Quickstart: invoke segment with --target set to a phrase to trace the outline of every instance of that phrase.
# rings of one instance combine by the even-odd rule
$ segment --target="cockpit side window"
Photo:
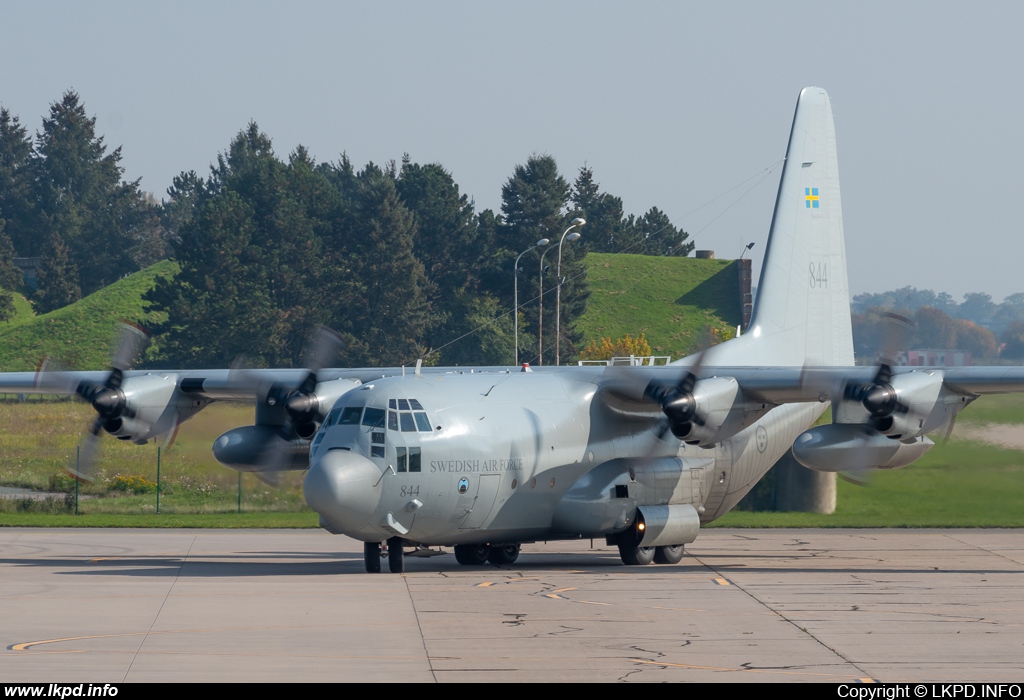
[[[363,414],[362,425],[368,427],[376,427],[383,426],[386,412],[384,409],[371,408],[367,408]]]
[[[426,413],[422,412],[417,412],[413,414],[419,431],[424,432],[431,432],[431,427],[428,419]]]
[[[360,420],[363,410],[362,406],[356,406],[343,408],[337,421],[337,425],[359,425]]]

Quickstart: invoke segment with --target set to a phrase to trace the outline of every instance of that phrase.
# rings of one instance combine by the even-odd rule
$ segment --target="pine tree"
[[[348,240],[349,276],[356,284],[350,286],[343,304],[336,308],[333,325],[344,330],[357,341],[363,353],[359,358],[356,347],[350,348],[348,361],[363,360],[360,364],[405,364],[423,356],[426,350],[422,343],[431,323],[430,305],[425,292],[427,282],[422,265],[414,256],[415,223],[413,215],[400,201],[393,176],[370,163],[358,175],[359,191]]]
[[[694,243],[687,241],[689,235],[684,231],[675,227],[664,212],[653,206],[646,214],[637,221],[636,227],[643,242],[642,246],[644,254],[653,255],[668,255],[680,257],[686,257],[695,248]]]
[[[168,312],[167,322],[159,327],[166,362],[221,367],[243,354],[252,365],[298,366],[312,329],[327,313],[317,308],[320,249],[315,220],[308,209],[317,196],[308,189],[328,183],[300,156],[287,166],[274,156],[270,139],[252,122],[231,141],[228,151],[220,155],[208,182],[202,183],[188,173],[178,177],[169,193],[180,217],[174,251],[181,270],[173,280],[161,280],[147,298],[156,309]]]
[[[502,189],[502,206],[504,225],[500,227],[502,278],[508,281],[499,298],[508,299],[512,297],[514,258],[542,238],[551,239],[551,250],[543,259],[548,270],[544,273],[544,363],[554,364],[557,249],[561,237],[573,217],[566,211],[570,193],[569,184],[559,175],[555,159],[547,155],[530,157],[525,165],[518,165]],[[577,354],[581,336],[575,329],[575,321],[584,313],[589,293],[582,261],[587,251],[585,227],[582,240],[562,245],[561,333],[562,359],[569,360]],[[519,290],[520,307],[530,331],[537,330],[540,303],[531,301],[539,297],[539,261],[537,276],[527,274],[521,275]],[[520,356],[530,357],[537,349],[521,347]]]
[[[10,320],[14,316],[13,291],[21,287],[23,281],[21,270],[13,264],[14,249],[10,239],[4,231],[5,221],[0,218],[0,321],[5,322]]]
[[[641,254],[645,252],[641,244],[643,237],[633,225],[631,219],[624,218],[622,199],[599,191],[599,185],[594,180],[592,170],[586,166],[582,166],[572,189],[571,199],[575,209],[574,215],[582,217],[587,221],[585,232],[588,248],[592,252]]]
[[[6,222],[6,231],[19,256],[38,256],[42,242],[36,234],[35,214],[32,202],[32,143],[27,131],[7,109],[0,108],[0,218]]]
[[[75,91],[67,91],[60,101],[51,105],[49,117],[43,119],[42,130],[36,136],[35,195],[39,210],[37,235],[48,241],[50,231],[57,233],[69,250],[69,261],[75,266],[83,291],[88,294],[139,268],[131,258],[137,243],[134,230],[141,222],[144,203],[136,181],[122,181],[121,148],[108,153],[102,136],[96,135],[96,119],[88,117]],[[62,295],[55,292],[47,297],[55,299]]]
[[[71,260],[70,250],[59,233],[54,230],[50,234],[45,247],[42,252],[40,264],[38,269],[39,287],[33,298],[38,312],[44,313],[63,307],[76,301],[82,297],[78,279],[78,272]]]

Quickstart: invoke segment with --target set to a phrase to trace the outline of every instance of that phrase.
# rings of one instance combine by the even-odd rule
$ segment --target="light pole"
[[[538,334],[538,365],[543,366],[543,277],[545,269],[544,266],[544,257],[552,248],[548,248],[542,254],[540,260],[539,285],[539,311]]]
[[[520,253],[515,262],[514,303],[514,316],[515,330],[514,334],[515,350],[515,360],[514,364],[518,366],[518,288],[519,262],[522,256],[538,247],[549,245],[550,240],[546,238],[542,238],[534,245]]]
[[[741,255],[739,259],[743,259],[744,255],[754,247],[755,243],[756,242],[750,242],[750,243],[746,245],[741,253]]]
[[[558,262],[556,270],[556,280],[557,284],[556,293],[556,366],[560,364],[560,289],[562,285],[561,268],[561,247],[566,238],[566,235],[575,227],[584,225],[586,223],[585,219],[577,217],[571,223],[571,224],[563,233],[559,243],[559,249]],[[580,238],[580,232],[574,232],[567,237],[570,242]]]

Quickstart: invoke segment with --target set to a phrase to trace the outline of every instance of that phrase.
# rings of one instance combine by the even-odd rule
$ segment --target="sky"
[[[176,173],[193,169],[201,174],[252,119],[270,136],[281,158],[302,143],[318,161],[335,161],[344,151],[356,166],[402,159],[443,164],[479,209],[499,209],[501,186],[532,154],[551,154],[568,180],[586,163],[603,190],[622,198],[627,214],[659,207],[698,244],[724,258],[736,258],[748,242],[758,275],[797,95],[808,84],[826,88],[835,114],[851,294],[909,286],[947,292],[959,301],[965,292],[987,292],[997,301],[1024,290],[1022,224],[1013,204],[1024,190],[1024,40],[1024,3],[1002,2],[599,2],[205,2],[6,2],[0,17],[0,100],[32,133],[64,91],[75,89],[109,147],[121,146],[125,176],[162,198]]]

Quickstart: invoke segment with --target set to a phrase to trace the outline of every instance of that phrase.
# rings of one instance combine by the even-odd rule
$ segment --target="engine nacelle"
[[[166,433],[174,428],[177,422],[179,410],[176,399],[177,384],[174,378],[160,374],[147,374],[126,379],[118,390],[124,396],[124,407],[119,416],[104,422],[103,426],[106,431],[120,439],[143,443],[150,438]]]
[[[315,433],[319,424],[323,422],[336,401],[347,392],[361,385],[360,380],[348,379],[339,379],[318,383],[313,393],[300,392],[288,397],[285,404],[285,409],[291,418],[294,429],[298,436],[305,439],[311,438]]]
[[[228,431],[217,438],[213,444],[212,451],[218,462],[237,471],[251,472],[307,469],[309,462],[309,443],[302,440],[287,439],[285,430],[279,426],[254,425],[236,428]]]
[[[814,427],[798,436],[792,447],[793,454],[799,463],[812,470],[824,472],[861,472],[879,469],[895,469],[907,466],[925,454],[934,444],[929,438],[922,436],[903,441],[893,439],[864,424],[833,424]]]
[[[896,394],[896,399],[905,411],[898,409],[887,416],[875,419],[874,424],[878,431],[888,436],[903,439],[915,437],[937,427],[928,420],[935,411],[943,385],[943,376],[936,372],[921,372],[915,371],[893,377],[890,383]]]
[[[713,377],[695,382],[692,394],[695,405],[692,419],[684,423],[672,425],[673,434],[688,444],[710,447],[732,436],[752,424],[771,408],[767,404],[751,402],[744,397],[736,380],[731,377]]]

